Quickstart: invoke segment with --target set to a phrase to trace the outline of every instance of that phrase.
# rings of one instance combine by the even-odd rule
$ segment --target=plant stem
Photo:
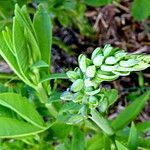
[[[108,120],[107,120],[95,109],[91,109],[91,112],[90,112],[92,116],[89,117],[93,122],[97,124],[99,128],[103,130],[107,135],[111,136],[115,133],[114,132],[110,125],[109,124]]]
[[[40,99],[40,102],[45,104],[46,107],[51,115],[55,118],[57,117],[58,113],[56,109],[55,108],[52,103],[49,104],[48,102],[47,104],[48,98],[47,94],[43,87],[41,83],[40,83],[36,89],[37,92]]]

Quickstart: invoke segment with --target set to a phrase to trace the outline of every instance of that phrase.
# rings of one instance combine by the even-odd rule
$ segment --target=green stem
[[[107,120],[95,109],[91,109],[91,113],[90,111],[91,115],[89,118],[93,121],[93,122],[97,124],[99,128],[103,130],[104,132],[105,133],[110,136],[111,136],[115,133],[114,132],[110,125],[109,124],[108,120]]]
[[[52,106],[54,105],[50,103],[50,104],[47,103],[48,99],[47,93],[46,92],[43,87],[41,83],[40,83],[36,89],[37,92],[40,99],[40,102],[45,104],[46,107],[51,115],[55,118],[57,117],[58,113],[54,106]]]

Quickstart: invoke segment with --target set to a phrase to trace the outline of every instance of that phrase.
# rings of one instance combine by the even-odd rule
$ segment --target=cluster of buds
[[[143,70],[149,67],[150,66],[149,61],[150,63],[150,56],[138,55],[129,54],[126,52],[118,48],[114,48],[109,45],[107,45],[103,48],[99,48],[99,47],[94,50],[92,54],[91,59],[87,58],[85,55],[81,54],[78,58],[79,67],[75,68],[74,71],[68,71],[67,74],[69,78],[73,83],[69,89],[65,92],[62,94],[61,99],[64,100],[72,100],[73,102],[88,106],[88,108],[99,108],[101,105],[101,103],[105,102],[106,97],[105,96],[102,91],[103,91],[101,87],[100,88],[100,83],[104,81],[112,81],[116,79],[120,76],[126,76],[130,74],[130,72]]]

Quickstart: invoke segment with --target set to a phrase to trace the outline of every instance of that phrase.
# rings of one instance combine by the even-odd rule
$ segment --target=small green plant
[[[92,54],[91,59],[87,58],[85,55],[81,54],[78,59],[79,67],[75,68],[74,71],[68,71],[67,74],[69,78],[73,83],[67,91],[62,94],[61,99],[66,101],[71,101],[76,104],[80,105],[76,111],[70,110],[71,116],[70,113],[65,121],[69,124],[75,124],[87,119],[95,123],[103,132],[105,134],[109,136],[111,141],[109,144],[111,148],[111,142],[114,143],[117,149],[127,149],[118,141],[116,141],[116,137],[117,131],[122,129],[132,121],[138,114],[143,107],[144,103],[149,99],[149,93],[147,92],[143,95],[138,98],[123,111],[116,119],[111,121],[105,116],[108,109],[117,99],[117,91],[114,89],[105,89],[100,86],[103,81],[111,81],[115,80],[120,76],[126,76],[130,74],[130,72],[144,70],[150,66],[149,61],[150,63],[150,56],[138,55],[129,54],[126,52],[117,48],[114,48],[107,44],[103,49],[101,48],[96,48]],[[137,142],[134,136],[138,136],[135,126],[133,122],[131,129],[127,146],[130,149],[130,147],[137,147],[132,149],[136,149],[138,146]]]
[[[100,86],[103,81],[111,81],[115,80],[119,77],[128,75],[133,71],[137,71],[145,69],[150,66],[150,56],[129,54],[122,50],[107,45],[103,48],[97,48],[92,52],[91,60],[82,54],[78,57],[79,66],[73,71],[68,71],[67,75],[63,73],[52,74],[49,70],[51,67],[51,59],[52,27],[48,13],[42,4],[40,4],[37,11],[33,17],[32,21],[24,5],[21,9],[17,4],[15,7],[15,15],[13,19],[13,25],[12,29],[6,28],[0,35],[0,54],[23,83],[20,83],[17,88],[11,87],[6,87],[1,84],[0,89],[0,139],[7,138],[7,145],[5,140],[1,142],[2,146],[6,149],[16,149],[19,143],[21,148],[25,146],[29,149],[33,146],[36,149],[44,149],[57,150],[61,149],[66,150],[82,150],[86,149],[89,150],[104,149],[121,150],[143,148],[148,148],[150,147],[149,143],[150,139],[145,139],[143,135],[150,127],[150,122],[139,123],[133,122],[134,120],[141,111],[149,97],[149,91],[138,97],[121,112],[114,120],[108,119],[107,114],[110,106],[112,106],[118,97],[118,92],[114,89],[106,89]],[[73,83],[69,89],[60,96],[60,92],[53,90],[49,83],[50,79],[64,79],[69,78]],[[15,144],[8,140],[9,138],[13,138]],[[2,76],[7,79],[13,76]],[[28,147],[24,145],[28,143]]]

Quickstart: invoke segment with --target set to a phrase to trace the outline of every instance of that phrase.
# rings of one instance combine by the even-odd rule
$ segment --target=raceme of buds
[[[102,96],[101,88],[99,86],[101,82],[106,81],[111,81],[115,80],[120,76],[126,76],[130,74],[130,72],[143,70],[149,67],[150,65],[150,57],[148,54],[147,56],[141,55],[129,54],[123,50],[117,49],[119,48],[114,48],[110,45],[106,45],[103,49],[98,47],[94,50],[92,54],[91,59],[87,58],[85,55],[81,54],[78,59],[79,67],[75,68],[74,71],[68,71],[67,74],[69,78],[73,83],[67,92],[62,93],[61,99],[66,100],[71,100],[76,103],[82,104],[87,106],[90,108],[96,108],[96,107],[102,112],[106,110],[108,105],[107,98],[105,95]]]

